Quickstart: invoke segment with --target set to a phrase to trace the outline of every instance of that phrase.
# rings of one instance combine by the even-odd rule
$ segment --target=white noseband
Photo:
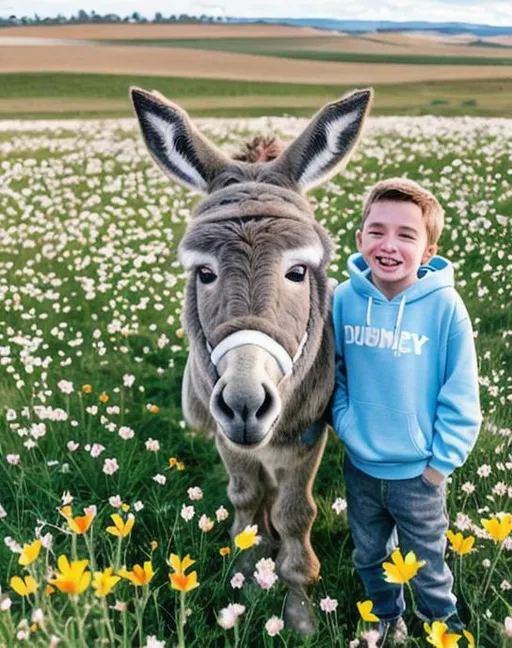
[[[309,334],[305,333],[299,345],[297,352],[293,359],[281,345],[268,335],[260,331],[254,330],[239,330],[223,339],[213,350],[207,342],[208,351],[211,353],[211,361],[216,367],[221,359],[230,351],[236,348],[247,345],[254,345],[263,349],[273,356],[280,368],[284,377],[292,373],[293,367],[301,355]]]

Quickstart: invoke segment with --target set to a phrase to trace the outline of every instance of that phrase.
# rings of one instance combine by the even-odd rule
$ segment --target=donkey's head
[[[335,246],[326,232],[315,220],[312,207],[302,194],[333,175],[354,149],[371,102],[372,90],[357,91],[321,109],[303,132],[274,161],[254,164],[235,161],[222,153],[194,127],[185,112],[159,94],[133,88],[131,93],[146,145],[158,165],[174,179],[208,196],[197,207],[180,246],[180,259],[190,274],[187,287],[185,322],[190,341],[192,381],[197,398],[207,401],[210,412],[228,441],[238,447],[254,448],[265,445],[279,429],[279,421],[287,406],[296,407],[290,394],[316,369],[316,383],[322,359],[321,349],[325,341],[324,330],[329,318],[329,287],[326,270]],[[329,398],[332,381],[332,363],[323,349],[327,375],[324,406]],[[321,413],[313,412],[311,422]]]

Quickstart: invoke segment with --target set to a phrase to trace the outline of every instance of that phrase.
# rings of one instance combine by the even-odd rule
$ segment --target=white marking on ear
[[[218,272],[218,263],[215,257],[206,253],[199,252],[195,250],[179,249],[179,260],[186,270],[205,265],[209,267],[217,274]]]
[[[207,185],[206,181],[182,154],[178,152],[175,146],[175,126],[158,116],[151,113],[146,113],[146,119],[160,136],[169,160],[172,164],[178,168],[185,178],[189,178],[189,183],[192,187],[206,192]]]
[[[325,169],[333,159],[339,156],[341,161],[342,157],[349,151],[341,152],[338,147],[338,143],[339,137],[344,130],[357,120],[361,113],[361,110],[355,110],[342,116],[326,125],[326,148],[312,159],[299,181],[300,187],[304,188],[311,184],[313,184],[321,177],[327,173]]]
[[[320,243],[302,247],[286,250],[283,254],[282,261],[287,270],[295,265],[304,264],[309,266],[318,267],[321,263],[325,253],[322,245]]]

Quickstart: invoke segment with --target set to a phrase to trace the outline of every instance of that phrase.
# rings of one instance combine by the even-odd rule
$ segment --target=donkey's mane
[[[242,150],[232,156],[234,160],[251,163],[266,162],[276,159],[285,147],[285,143],[276,136],[263,136],[257,135],[251,141],[245,144]]]

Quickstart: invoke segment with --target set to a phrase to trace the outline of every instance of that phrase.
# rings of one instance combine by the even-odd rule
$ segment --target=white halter
[[[221,359],[230,351],[236,348],[246,345],[254,345],[263,349],[273,356],[280,368],[284,376],[291,374],[295,363],[297,362],[301,355],[308,337],[307,330],[302,339],[295,355],[293,359],[284,348],[272,338],[263,332],[255,330],[239,330],[225,337],[214,349],[207,342],[207,346],[213,364],[217,366]]]

